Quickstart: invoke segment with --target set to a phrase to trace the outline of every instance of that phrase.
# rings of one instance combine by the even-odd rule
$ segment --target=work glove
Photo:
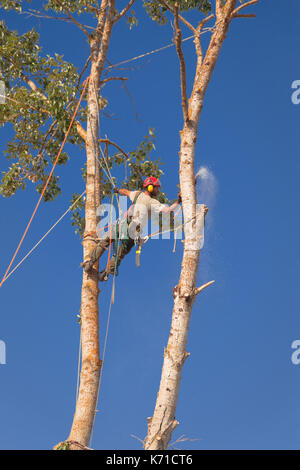
[[[180,191],[178,194],[178,199],[177,200],[178,204],[181,204],[182,200]]]
[[[119,188],[115,187],[114,186],[113,192],[117,194],[119,193]]]

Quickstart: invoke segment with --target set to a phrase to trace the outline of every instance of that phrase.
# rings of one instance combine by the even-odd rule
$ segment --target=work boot
[[[106,270],[104,270],[100,272],[98,277],[100,282],[103,282],[108,280],[109,273],[106,272]]]
[[[115,271],[116,259],[117,258],[113,255],[110,260],[109,263],[108,267],[104,270],[100,272],[99,276],[99,280],[102,282],[107,280],[109,276],[109,274],[114,275]]]
[[[80,263],[80,265],[86,273],[90,273],[92,269],[94,262],[90,260],[87,260],[87,261]]]

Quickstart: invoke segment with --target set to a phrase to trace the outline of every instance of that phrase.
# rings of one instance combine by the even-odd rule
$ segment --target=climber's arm
[[[177,201],[170,206],[164,206],[161,210],[161,212],[165,213],[169,213],[174,211],[178,206],[180,203]]]
[[[180,205],[182,201],[181,199],[181,195],[179,191],[177,201],[170,206],[163,206],[163,209],[162,207],[161,212],[165,213],[169,213],[174,211],[178,206],[179,205]]]
[[[116,188],[115,187],[114,192],[120,194],[120,195],[124,195],[128,197],[130,197],[131,190],[130,192],[129,190],[122,188]]]

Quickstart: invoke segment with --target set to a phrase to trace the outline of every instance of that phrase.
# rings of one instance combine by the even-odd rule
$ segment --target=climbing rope
[[[175,46],[175,42],[173,42],[169,44],[153,50],[139,55],[129,59],[120,62],[115,64],[110,65],[103,70],[108,70],[125,64],[145,57],[162,51],[174,46]],[[200,35],[202,35],[208,32],[210,32],[214,30],[217,24],[217,22],[214,26],[205,28],[201,31]],[[181,43],[182,42],[185,42],[193,38],[195,38],[195,35],[193,35],[182,39]]]
[[[72,209],[77,203],[84,195],[86,192],[85,190],[74,202],[64,213],[52,226],[43,236],[34,246],[23,258],[7,275],[5,278],[4,282],[8,281],[7,280],[21,265],[32,253],[41,243],[52,231],[58,224]]]
[[[104,344],[103,351],[102,360],[98,385],[96,403],[96,408],[93,419],[93,423],[91,435],[90,440],[91,446],[92,444],[93,435],[94,429],[95,419],[97,410],[97,406],[99,397],[100,390],[102,378],[103,370],[105,359],[108,336],[108,335],[110,323],[111,315],[112,304],[114,303],[114,289],[116,273],[116,268],[118,259],[116,258],[113,277],[113,282],[109,307],[108,314]],[[111,226],[112,228],[112,206],[114,195],[115,194],[112,194],[111,203],[110,218]],[[108,255],[108,260],[107,267],[109,263],[109,256],[111,255]],[[111,236],[110,237],[110,247],[111,245]],[[111,230],[110,233],[111,234]]]
[[[68,129],[66,133],[63,141],[52,168],[35,208],[23,234],[18,246],[6,271],[0,284],[0,288],[1,288],[6,279],[6,278],[23,242],[31,224],[46,190],[58,161],[63,149],[71,129],[78,111],[81,102],[87,85],[89,80],[89,76],[85,81],[83,85],[83,90],[74,112]]]
[[[77,378],[76,393],[76,406],[77,404],[79,392],[80,373],[81,361],[82,342],[82,328],[80,323],[80,338],[79,345],[78,362]]]

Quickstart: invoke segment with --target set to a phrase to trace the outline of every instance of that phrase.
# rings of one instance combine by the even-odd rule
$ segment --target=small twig
[[[134,4],[135,0],[130,0],[129,2],[118,15],[114,18],[113,23],[115,23],[121,19],[129,10],[133,4]]]
[[[178,439],[173,442],[169,444],[169,447],[171,447],[175,449],[174,445],[181,442],[187,442],[185,441],[193,442],[198,440],[202,440],[202,438],[188,438],[184,436],[186,435],[183,435],[178,438]]]
[[[132,434],[130,434],[130,436],[136,439],[141,442],[144,447],[144,440],[143,440],[137,436],[136,436]]]
[[[134,99],[125,83],[122,81],[121,83],[124,88],[124,89],[132,104],[135,115],[136,120],[137,120],[138,122],[139,118],[137,110]]]
[[[29,16],[33,16],[39,18],[48,19],[52,19],[62,21],[69,23],[71,22],[69,18],[67,17],[58,17],[44,14],[41,12],[37,10],[28,9],[30,10],[28,11],[22,11],[21,14],[26,14]],[[85,28],[93,30],[97,29],[95,28],[85,24],[81,25]]]
[[[250,1],[249,1],[243,4],[234,10],[231,16],[233,17],[237,14],[243,9],[247,7],[258,3],[259,0],[252,0]]]
[[[184,57],[181,46],[181,39],[182,41],[181,31],[179,26],[178,15],[178,4],[176,1],[175,6],[174,14],[175,22],[175,27],[176,33],[175,40],[177,52],[179,58],[180,64],[181,83],[182,105],[184,121],[187,122],[188,120],[188,106],[187,102],[186,79],[186,74]]]
[[[194,289],[193,294],[195,296],[196,296],[205,289],[211,285],[216,281],[214,280],[211,281],[199,287]]]

